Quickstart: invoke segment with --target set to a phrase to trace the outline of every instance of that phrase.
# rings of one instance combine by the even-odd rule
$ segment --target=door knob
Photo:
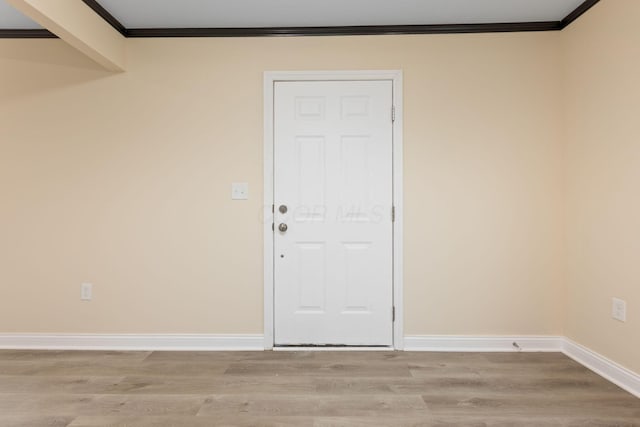
[[[278,227],[279,231],[282,232],[286,232],[288,228],[287,224],[283,223],[280,223]]]

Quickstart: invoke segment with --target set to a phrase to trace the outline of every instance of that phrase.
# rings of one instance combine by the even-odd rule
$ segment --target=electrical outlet
[[[231,196],[232,200],[247,200],[249,196],[249,194],[248,183],[232,183],[232,189]]]
[[[92,284],[90,283],[83,283],[81,286],[81,295],[80,297],[82,301],[91,301],[92,299]]]
[[[616,298],[612,298],[612,316],[613,318],[622,322],[626,322],[626,301]]]

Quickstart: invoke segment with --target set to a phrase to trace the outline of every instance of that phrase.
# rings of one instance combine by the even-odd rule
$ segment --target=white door
[[[274,90],[274,185],[275,227],[274,234],[274,345],[316,345],[393,346],[393,326],[392,313],[393,299],[392,148],[392,81],[374,81],[332,81],[276,82]]]

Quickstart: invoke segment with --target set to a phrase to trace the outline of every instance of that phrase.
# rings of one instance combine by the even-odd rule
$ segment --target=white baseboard
[[[285,352],[298,351],[328,352],[361,352],[365,351],[370,352],[385,352],[394,351],[394,347],[351,347],[347,346],[343,347],[342,346],[338,347],[282,347],[274,346],[272,350],[275,351]]]
[[[565,337],[564,342],[563,352],[569,357],[632,394],[640,398],[640,375],[633,372],[597,353]]]
[[[197,334],[0,334],[0,349],[84,350],[156,351],[264,351],[264,340],[262,335],[219,335]]]
[[[515,352],[519,351],[528,352],[560,352],[563,348],[563,337],[557,336],[465,336],[430,335],[426,336],[406,336],[404,340],[405,347],[405,351],[462,352]],[[513,345],[516,343],[517,347]]]
[[[558,336],[460,336],[433,335],[429,336],[406,336],[404,340],[405,344],[405,351],[458,352],[561,352],[596,373],[634,395],[640,398],[640,375],[633,372],[595,352],[565,337]],[[521,348],[519,349],[513,346],[514,341]]]

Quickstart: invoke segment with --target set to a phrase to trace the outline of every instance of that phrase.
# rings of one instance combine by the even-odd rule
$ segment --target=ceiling
[[[584,0],[319,0],[120,0],[98,0],[99,4],[128,29],[145,28],[226,28],[338,26],[470,24],[560,21],[584,2]],[[36,29],[41,27],[15,10],[3,0],[0,0],[0,29]]]
[[[37,29],[43,28],[19,12],[3,0],[0,0],[0,29]]]

